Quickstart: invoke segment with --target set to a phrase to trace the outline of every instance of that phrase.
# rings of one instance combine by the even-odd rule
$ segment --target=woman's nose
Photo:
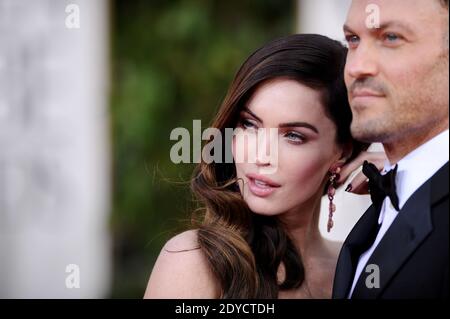
[[[258,155],[256,158],[256,165],[259,166],[266,166],[270,165],[270,157],[266,156],[266,158],[263,157]]]
[[[273,128],[267,129],[259,130],[258,134],[257,145],[257,149],[255,161],[256,165],[262,167],[267,166],[276,165],[277,160],[278,156],[278,130]]]

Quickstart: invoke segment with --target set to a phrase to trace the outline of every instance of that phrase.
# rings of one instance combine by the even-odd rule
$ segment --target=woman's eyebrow
[[[319,134],[319,130],[314,126],[308,123],[304,122],[293,122],[289,123],[283,123],[279,125],[279,128],[299,127],[302,127],[307,128],[313,131],[318,134]]]
[[[263,123],[263,122],[258,116],[248,109],[248,107],[244,107],[243,110],[243,112],[245,112],[249,114],[253,117],[258,121],[261,123]]]
[[[307,128],[318,134],[319,134],[319,130],[314,126],[308,123],[304,122],[291,122],[289,123],[283,123],[279,125],[279,128],[299,127],[302,127]],[[249,114],[262,124],[263,122],[259,117],[246,107],[244,107],[243,110],[243,112],[245,112]]]

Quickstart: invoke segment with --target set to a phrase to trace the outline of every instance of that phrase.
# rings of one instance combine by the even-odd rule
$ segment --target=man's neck
[[[448,120],[445,124],[432,130],[430,130],[424,133],[423,132],[416,134],[410,134],[405,138],[400,140],[396,140],[392,142],[383,143],[383,146],[389,161],[393,165],[397,163],[407,155],[422,145],[426,143],[435,137],[449,128]]]

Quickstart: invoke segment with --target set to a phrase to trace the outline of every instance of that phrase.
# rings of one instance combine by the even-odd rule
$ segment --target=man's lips
[[[383,97],[384,95],[378,92],[366,89],[358,89],[351,92],[351,97],[354,98],[375,97]]]

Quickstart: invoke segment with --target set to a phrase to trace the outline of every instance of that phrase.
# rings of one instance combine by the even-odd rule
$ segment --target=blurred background
[[[235,73],[246,57],[269,40],[296,32],[315,32],[342,40],[341,28],[350,1],[320,0],[170,0],[0,0],[0,298],[142,298],[153,264],[166,240],[187,227],[193,205],[188,183],[194,164],[173,164],[169,156],[174,142],[168,138],[175,127],[183,127],[192,132],[192,120],[201,120],[203,130],[208,126],[219,106]],[[354,209],[336,217],[334,233],[328,236],[332,239],[343,240],[368,203],[367,198],[351,198],[339,191],[336,197],[339,213],[339,200]],[[321,226],[326,225],[326,211]]]
[[[112,3],[113,20],[112,25],[113,70],[112,83],[112,132],[114,143],[114,180],[112,228],[115,241],[115,270],[112,295],[141,297],[145,280],[159,251],[166,240],[187,225],[192,206],[188,184],[178,183],[188,181],[195,164],[173,164],[169,156],[171,147],[176,143],[169,140],[170,132],[177,127],[185,127],[192,133],[193,119],[201,120],[202,129],[208,127],[220,104],[237,69],[247,56],[263,43],[272,38],[295,32],[295,2],[274,0],[238,1],[201,0],[197,1],[118,1]]]

